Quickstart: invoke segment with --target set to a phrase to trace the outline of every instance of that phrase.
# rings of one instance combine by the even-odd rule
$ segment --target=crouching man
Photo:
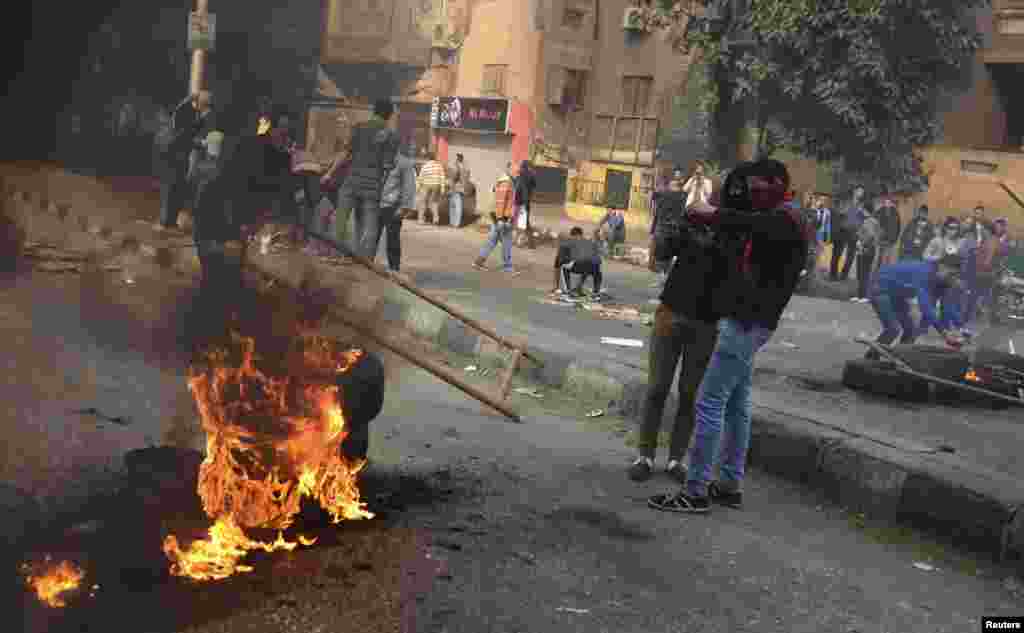
[[[554,286],[551,293],[568,297],[582,297],[582,286],[588,276],[593,277],[593,299],[599,301],[602,297],[601,288],[603,276],[601,269],[601,260],[597,244],[593,241],[584,238],[582,227],[573,227],[570,231],[570,239],[562,243],[557,251],[554,267]],[[579,284],[574,288],[571,283],[572,274],[582,275]]]
[[[690,449],[686,483],[678,492],[651,496],[649,505],[658,510],[685,513],[707,513],[712,501],[731,507],[740,507],[751,428],[751,391],[755,355],[772,336],[805,268],[810,232],[800,213],[783,207],[784,196],[790,185],[788,170],[779,161],[763,160],[739,165],[727,178],[722,187],[722,208],[699,202],[692,204],[688,213],[692,221],[709,223],[716,232],[724,269],[719,286],[712,291],[712,307],[721,317],[717,323],[718,337],[702,381],[695,407],[696,428]],[[719,455],[723,431],[727,439],[720,461],[720,479],[712,482],[712,467]]]
[[[882,330],[876,342],[882,345],[891,345],[899,335],[901,344],[911,344],[932,326],[937,330],[951,347],[960,347],[963,342],[951,327],[950,319],[938,319],[935,308],[940,297],[945,301],[956,294],[960,286],[960,261],[955,255],[946,257],[938,261],[918,261],[908,260],[881,267],[870,298],[870,302],[881,322]],[[916,298],[922,316],[920,325],[916,325],[910,311],[910,301]]]

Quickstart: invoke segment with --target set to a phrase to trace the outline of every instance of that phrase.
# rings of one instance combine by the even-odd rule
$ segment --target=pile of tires
[[[844,364],[843,384],[851,389],[900,399],[912,402],[926,402],[931,400],[934,387],[927,381],[900,372],[890,362],[882,360],[855,359]],[[969,356],[965,353],[938,347],[922,345],[896,345],[889,349],[917,372],[953,381],[961,381],[968,370],[971,362]],[[944,388],[959,395],[967,393],[960,390]]]

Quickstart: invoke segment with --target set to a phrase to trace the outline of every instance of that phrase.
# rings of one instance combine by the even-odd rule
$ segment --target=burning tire
[[[916,371],[948,380],[960,380],[967,371],[970,365],[970,359],[966,353],[944,348],[926,345],[896,345],[890,349],[895,355],[902,359]]]
[[[384,364],[378,356],[368,352],[363,354],[357,363],[348,371],[339,376],[338,384],[344,397],[347,420],[351,426],[351,433],[342,443],[341,448],[350,457],[360,459],[365,457],[368,451],[369,423],[379,415],[383,406],[385,375]]]
[[[863,359],[846,361],[842,379],[843,384],[850,389],[898,398],[913,402],[925,402],[929,400],[929,386],[927,382],[904,374],[896,370],[888,363]]]

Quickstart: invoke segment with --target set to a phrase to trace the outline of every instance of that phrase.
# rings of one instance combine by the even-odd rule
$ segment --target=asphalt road
[[[367,489],[380,518],[321,531],[321,544],[299,552],[257,558],[255,572],[215,586],[137,582],[127,577],[104,584],[99,597],[56,615],[26,599],[26,631],[95,630],[138,632],[345,631],[390,630],[452,632],[603,631],[843,631],[956,632],[977,630],[981,615],[1024,613],[1017,585],[991,564],[955,552],[917,533],[861,522],[795,485],[755,473],[748,480],[747,507],[695,518],[657,513],[645,507],[645,496],[673,487],[664,477],[642,486],[628,482],[623,471],[631,456],[620,435],[590,426],[545,401],[522,404],[525,423],[516,425],[483,413],[477,403],[417,370],[402,368],[389,386],[385,411],[374,425]],[[117,309],[99,321],[95,306],[76,309],[69,293],[78,281],[37,280],[21,289],[32,300],[16,369],[40,376],[39,391],[21,393],[22,413],[36,403],[38,415],[54,426],[50,432],[33,438],[22,428],[6,429],[7,437],[46,443],[51,458],[79,454],[86,435],[113,454],[145,445],[147,435],[163,432],[184,381],[153,339],[170,336],[161,313],[135,332]],[[120,384],[105,403],[134,418],[132,426],[90,430],[46,401],[64,403],[52,380],[89,365],[96,368],[97,385],[116,378]],[[143,279],[129,295],[136,310],[174,293],[173,284],[147,286]]]

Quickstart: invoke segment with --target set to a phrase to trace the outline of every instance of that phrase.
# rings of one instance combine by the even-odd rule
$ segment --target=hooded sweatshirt
[[[777,183],[755,183],[750,193],[750,209],[741,210],[722,208],[712,215],[694,214],[699,221],[708,223],[718,235],[716,242],[721,252],[721,260],[714,273],[720,284],[712,294],[713,311],[739,322],[745,327],[758,326],[773,331],[777,328],[783,312],[794,292],[806,263],[808,245],[813,238],[813,225],[807,225],[799,212],[782,208],[786,189]],[[732,201],[731,194],[727,189],[723,200]]]

